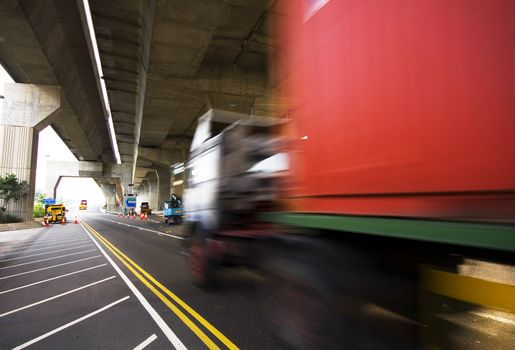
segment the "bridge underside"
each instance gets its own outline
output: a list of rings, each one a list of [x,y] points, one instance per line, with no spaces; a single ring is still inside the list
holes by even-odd
[[[80,1],[58,0],[12,0],[0,2],[0,62],[17,83],[40,84],[61,88],[60,107],[48,121],[79,161],[102,163],[102,174],[97,180],[112,183],[110,179],[117,178],[116,193],[127,192],[130,183],[157,208],[170,194],[172,181],[176,184],[174,191],[183,192],[179,181],[170,172],[170,166],[186,159],[197,119],[209,109],[215,108],[255,115],[271,115],[273,105],[273,89],[266,57],[273,51],[274,41],[271,28],[278,15],[272,1],[259,0],[197,1],[193,4],[179,0],[113,1],[89,0],[90,8],[103,74],[98,77],[93,56],[94,43],[89,38],[86,12]],[[109,136],[108,116],[102,102],[100,85],[105,83],[118,147],[122,164],[115,164],[116,157]]]

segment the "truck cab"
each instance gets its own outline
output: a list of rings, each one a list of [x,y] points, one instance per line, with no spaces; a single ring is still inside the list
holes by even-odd
[[[259,217],[260,212],[272,209],[275,204],[275,198],[278,186],[277,178],[280,171],[285,169],[284,164],[271,171],[267,171],[271,158],[278,162],[277,156],[280,152],[281,140],[277,134],[277,127],[284,122],[275,118],[257,117],[213,109],[200,118],[192,143],[189,160],[185,163],[185,189],[184,198],[186,242],[190,251],[190,267],[195,284],[206,287],[211,281],[211,266],[222,265],[230,266],[248,264],[252,255],[250,242],[266,235],[267,231]]]

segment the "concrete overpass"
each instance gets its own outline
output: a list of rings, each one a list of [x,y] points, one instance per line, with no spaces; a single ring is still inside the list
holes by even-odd
[[[26,103],[28,95],[34,96],[34,91],[52,91],[52,108],[40,108],[38,117],[20,126],[3,116],[0,123],[3,133],[27,134],[30,144],[7,144],[20,137],[0,138],[5,153],[15,149],[29,160],[22,165],[2,157],[0,164],[2,173],[11,172],[21,167],[26,171],[22,177],[34,185],[35,153],[32,145],[37,143],[37,133],[50,124],[80,161],[98,163],[95,179],[105,187],[116,186],[116,190],[104,190],[104,193],[122,193],[130,183],[154,205],[158,205],[170,195],[171,165],[185,160],[198,117],[212,107],[257,115],[268,114],[272,90],[267,67],[267,53],[274,46],[269,24],[274,20],[274,1],[258,0],[200,0],[192,1],[170,0],[89,0],[89,7],[80,0],[0,0],[0,62],[18,84],[6,87],[3,115],[12,114],[25,100],[24,113],[29,115],[35,111],[35,104]],[[89,8],[95,33],[92,37],[87,26]],[[100,67],[95,64],[96,47],[101,61]],[[107,92],[108,102],[102,91],[104,85]],[[22,94],[20,84],[27,84]]]

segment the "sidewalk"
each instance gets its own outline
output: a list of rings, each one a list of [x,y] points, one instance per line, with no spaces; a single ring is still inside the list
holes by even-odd
[[[18,230],[34,228],[38,228],[42,227],[41,221],[34,221],[30,222],[11,223],[5,224],[0,224],[0,232]]]

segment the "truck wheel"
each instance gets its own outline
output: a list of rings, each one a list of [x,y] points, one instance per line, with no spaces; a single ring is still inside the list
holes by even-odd
[[[174,216],[174,224],[181,224],[182,222],[182,217],[178,216]]]
[[[189,269],[192,275],[193,283],[199,287],[203,288],[207,288],[211,287],[213,283],[214,267],[214,263],[210,260],[206,240],[197,234],[194,234],[191,238],[189,249],[189,256],[188,261]]]
[[[332,347],[329,343],[328,335],[331,324],[330,310],[320,290],[316,289],[318,284],[314,282],[317,278],[308,266],[302,262],[283,258],[274,258],[266,262],[268,275],[264,290],[262,310],[271,331],[278,339],[283,344],[294,349],[327,349]]]

